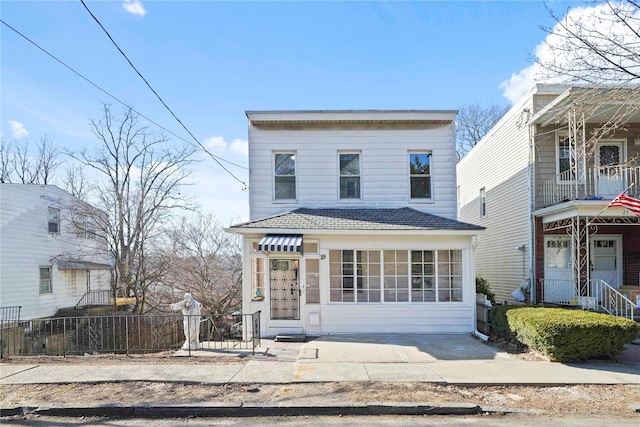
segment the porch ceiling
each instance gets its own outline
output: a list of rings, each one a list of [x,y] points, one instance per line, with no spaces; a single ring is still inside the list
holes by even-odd
[[[632,224],[638,224],[638,218],[631,214],[625,209],[621,207],[607,207],[609,200],[574,200],[539,209],[533,212],[533,216],[542,219],[543,224],[576,217],[586,217],[593,218],[597,217],[606,218],[618,218],[630,221],[621,221],[621,225],[627,223]]]

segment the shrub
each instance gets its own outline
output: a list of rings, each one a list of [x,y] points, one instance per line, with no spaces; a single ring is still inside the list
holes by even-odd
[[[622,351],[625,344],[632,341],[640,331],[640,325],[633,321],[608,315],[578,310],[569,310],[558,308],[551,308],[529,307],[510,310],[506,313],[509,329],[514,337],[522,343],[558,361],[564,362],[603,357],[614,357]]]
[[[491,291],[489,283],[483,278],[481,277],[476,277],[476,293],[478,293],[486,295],[487,299],[493,304],[495,304],[495,294]]]
[[[490,308],[488,316],[488,320],[491,334],[501,338],[505,338],[511,341],[513,340],[507,319],[507,313],[509,310],[519,308],[519,306],[511,305],[495,305]]]

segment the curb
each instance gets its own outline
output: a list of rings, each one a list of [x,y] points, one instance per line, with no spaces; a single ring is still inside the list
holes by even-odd
[[[160,418],[209,417],[314,416],[326,415],[330,416],[367,415],[475,415],[483,412],[481,408],[474,404],[461,402],[453,404],[431,403],[414,404],[396,403],[360,403],[333,405],[293,405],[281,406],[252,403],[225,404],[219,405],[207,403],[200,405],[195,404],[183,405],[115,405],[75,407],[26,407],[0,408],[0,417],[17,416],[31,414],[43,416],[66,417],[96,417],[100,416],[128,418],[132,417],[141,418]]]

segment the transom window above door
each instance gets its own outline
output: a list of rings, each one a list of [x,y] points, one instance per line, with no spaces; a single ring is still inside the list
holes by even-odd
[[[339,153],[339,170],[340,176],[339,193],[340,199],[361,199],[361,189],[360,180],[361,174],[360,153]]]

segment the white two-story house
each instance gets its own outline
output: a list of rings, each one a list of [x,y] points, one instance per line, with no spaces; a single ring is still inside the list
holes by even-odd
[[[527,290],[529,303],[579,304],[588,309],[599,309],[630,317],[640,292],[640,218],[627,208],[609,204],[621,193],[640,199],[640,115],[638,111],[640,87],[609,87],[599,88],[536,84],[457,165],[460,219],[484,226],[488,231],[478,240],[476,252],[477,273],[488,281],[500,301],[514,302],[511,293],[521,287]]]
[[[463,333],[475,330],[475,278],[473,241],[483,227],[456,221],[455,111],[251,111],[246,113],[249,121],[250,221],[230,227],[227,231],[242,234],[244,243],[243,313],[261,312],[261,332],[264,337],[282,334],[395,333]]]
[[[110,273],[111,267],[107,253],[106,241],[99,236],[92,218],[83,214],[82,202],[54,185],[4,184],[0,185],[0,307],[21,307],[20,318],[26,320],[52,316],[61,308],[73,307],[80,302],[84,296],[99,291],[106,291],[109,305]]]

